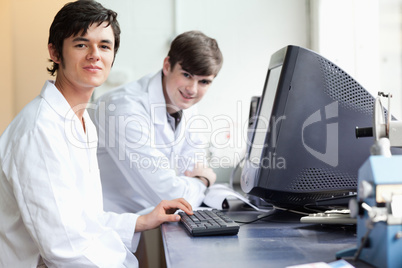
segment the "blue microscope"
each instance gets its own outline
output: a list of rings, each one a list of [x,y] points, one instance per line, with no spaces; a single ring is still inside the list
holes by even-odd
[[[375,136],[375,142],[371,149],[371,155],[360,168],[358,174],[358,188],[357,199],[352,200],[349,206],[351,217],[357,217],[357,247],[336,253],[337,258],[348,257],[354,257],[355,261],[360,260],[374,266],[383,268],[402,267],[402,155],[392,155],[390,147],[402,147],[402,122],[391,120],[390,109],[390,94],[385,94],[380,92],[375,102],[374,107],[373,128],[360,129],[356,129],[356,133],[357,137],[368,136]],[[386,114],[381,103],[381,97],[388,97],[388,110]]]

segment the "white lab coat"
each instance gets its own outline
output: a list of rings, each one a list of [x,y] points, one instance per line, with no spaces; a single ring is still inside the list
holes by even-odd
[[[86,124],[86,135],[81,124],[60,92],[55,87],[53,81],[47,81],[40,95],[32,101],[19,113],[0,138],[0,267],[36,267],[41,255],[48,267],[137,267],[138,263],[132,252],[137,242],[134,233],[137,215],[108,213],[103,212],[102,195],[96,153],[97,134],[95,128],[86,111],[84,117]]]
[[[167,120],[166,104],[162,88],[162,74],[160,70],[156,74],[146,76],[137,81],[132,82],[105,94],[96,101],[96,110],[88,110],[98,130],[99,137],[98,156],[103,190],[105,210],[120,212],[136,212],[156,205],[162,200],[169,200],[182,197],[186,199],[193,207],[197,207],[202,203],[206,186],[198,179],[184,176],[184,171],[193,169],[195,161],[205,162],[205,143],[195,129],[189,130],[192,126],[188,124],[196,114],[194,106],[183,111],[182,120],[175,132]]]

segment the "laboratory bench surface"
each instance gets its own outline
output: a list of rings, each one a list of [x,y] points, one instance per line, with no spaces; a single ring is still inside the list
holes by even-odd
[[[216,236],[194,237],[190,236],[180,223],[164,223],[161,227],[166,263],[168,268],[193,267],[284,267],[301,264],[319,262],[331,262],[336,261],[336,252],[356,247],[356,225],[329,225],[300,223],[300,216],[295,214],[281,211],[275,211],[271,215],[249,224],[240,223],[240,229],[238,234],[234,236]],[[252,210],[237,209],[227,211],[227,215],[236,221],[247,222],[257,219],[263,213]],[[356,267],[372,267],[363,263],[354,263],[352,259],[347,261]]]

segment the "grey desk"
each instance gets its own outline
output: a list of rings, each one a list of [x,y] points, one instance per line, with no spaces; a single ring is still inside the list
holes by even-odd
[[[238,235],[234,236],[223,236],[191,237],[179,223],[166,223],[161,226],[166,261],[167,267],[177,268],[184,267],[284,267],[291,265],[323,261],[328,263],[336,260],[335,256],[336,252],[356,246],[356,227],[327,225],[301,224],[297,218],[281,212],[253,223],[241,225]],[[229,211],[228,215],[235,220],[247,221],[255,218],[260,213],[252,211]],[[368,267],[363,264],[358,265],[351,263],[357,267]]]

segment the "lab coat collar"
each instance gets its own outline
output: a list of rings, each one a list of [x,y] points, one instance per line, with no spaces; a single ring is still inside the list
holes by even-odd
[[[70,105],[58,89],[54,86],[54,81],[48,80],[43,87],[40,95],[48,104],[60,117],[64,119],[64,124],[65,132],[66,136],[70,143],[74,144],[78,148],[96,148],[97,144],[97,136],[95,127],[92,122],[86,108],[88,103],[84,103],[73,108]],[[75,114],[74,109],[84,109],[83,117],[85,123],[86,131],[85,133],[82,127],[82,123]]]
[[[79,120],[75,115],[73,110],[67,101],[61,93],[56,87],[53,80],[47,80],[42,89],[40,94],[42,98],[46,101],[53,110],[66,120]],[[81,105],[83,107],[75,107],[81,109],[85,109],[83,116],[86,123],[90,119],[86,109],[86,103]]]
[[[167,118],[166,101],[163,93],[162,76],[162,71],[158,71],[151,79],[149,85],[149,102],[151,109],[151,117],[154,123],[155,124],[162,125],[166,123],[167,122]]]
[[[56,87],[54,84],[55,82],[56,81],[48,80],[43,87],[41,93],[40,92],[41,97],[45,100],[52,109],[62,117],[66,117],[66,115],[70,112],[71,108],[67,101],[61,93]]]

